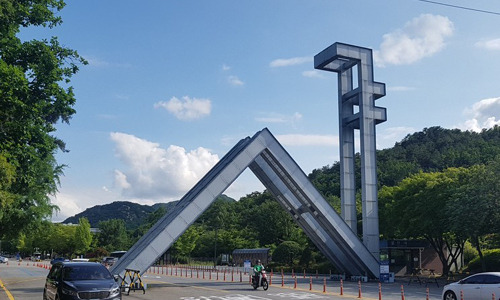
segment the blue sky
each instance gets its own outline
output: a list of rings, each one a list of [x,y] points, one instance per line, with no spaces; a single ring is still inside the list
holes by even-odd
[[[29,29],[21,34],[24,39],[58,36],[62,44],[75,49],[90,62],[72,80],[77,99],[76,114],[69,125],[59,124],[56,135],[66,141],[71,152],[57,154],[58,162],[67,164],[59,192],[52,200],[62,209],[52,220],[60,221],[92,206],[122,200],[150,204],[180,199],[237,141],[267,126],[306,173],[338,161],[337,74],[313,70],[313,57],[332,43],[341,42],[374,49],[375,65],[375,80],[386,84],[387,95],[376,102],[378,106],[387,107],[388,121],[377,126],[377,149],[389,148],[408,134],[433,126],[477,131],[498,124],[500,117],[500,15],[477,12],[413,0],[248,1],[85,1],[69,1],[61,13],[63,24],[56,28]],[[246,172],[224,193],[235,198],[264,189],[250,171]],[[481,0],[472,1],[442,0],[450,4],[500,13],[500,2]]]

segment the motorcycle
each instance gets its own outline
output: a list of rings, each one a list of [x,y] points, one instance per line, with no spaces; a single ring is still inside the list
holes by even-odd
[[[252,286],[255,290],[256,289],[261,286],[265,290],[267,290],[269,286],[267,279],[267,276],[265,270],[263,270],[262,269],[260,278],[257,276],[252,276]]]

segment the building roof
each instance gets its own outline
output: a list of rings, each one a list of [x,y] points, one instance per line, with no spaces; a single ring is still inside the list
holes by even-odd
[[[236,249],[233,251],[233,255],[236,254],[249,254],[264,253],[268,253],[270,250],[270,248],[258,248],[254,249]]]

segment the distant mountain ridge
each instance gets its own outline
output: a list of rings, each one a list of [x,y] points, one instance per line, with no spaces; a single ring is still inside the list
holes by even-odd
[[[84,217],[88,219],[90,225],[94,228],[98,227],[99,222],[114,219],[121,219],[125,221],[126,227],[128,229],[134,229],[138,227],[142,224],[149,214],[155,211],[160,207],[164,207],[167,212],[171,210],[179,201],[178,200],[166,203],[159,203],[152,205],[143,205],[126,201],[116,201],[109,204],[97,205],[87,209],[80,213],[66,219],[61,223],[66,224],[78,224],[80,218]]]
[[[143,205],[127,201],[116,201],[109,204],[98,205],[88,208],[82,212],[66,219],[61,223],[66,224],[78,224],[80,218],[85,217],[93,228],[97,228],[99,223],[99,222],[114,219],[120,219],[125,221],[126,227],[129,231],[137,228],[144,223],[149,214],[155,212],[158,208],[163,207],[168,214],[177,204],[179,200],[170,202],[164,203],[157,203],[153,205]],[[218,199],[225,201],[235,201],[234,199],[225,195],[221,195]]]

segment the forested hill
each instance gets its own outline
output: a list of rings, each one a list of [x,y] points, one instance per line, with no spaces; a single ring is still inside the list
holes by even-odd
[[[407,136],[393,147],[377,151],[378,182],[380,186],[393,186],[409,175],[422,171],[426,172],[441,171],[449,167],[469,167],[473,165],[486,163],[500,155],[500,127],[496,126],[479,133],[454,129],[446,129],[439,127],[431,127]],[[325,196],[340,196],[340,165],[337,161],[333,165],[314,170],[309,176],[312,181]],[[357,179],[359,188],[359,170],[360,160],[357,154]]]
[[[137,228],[146,222],[148,216],[162,206],[165,210],[165,212],[169,212],[179,201],[174,201],[166,203],[158,203],[151,206],[149,205],[143,205],[126,201],[117,201],[112,203],[103,205],[97,205],[87,209],[82,212],[63,221],[64,224],[78,224],[80,218],[85,217],[93,228],[97,228],[100,221],[105,221],[113,219],[119,219],[125,221],[126,227],[127,229],[132,230]],[[227,201],[236,201],[226,195],[222,195],[218,198]]]
[[[133,229],[138,227],[145,219],[149,214],[157,210],[160,206],[164,206],[167,212],[176,205],[178,201],[151,205],[143,205],[126,201],[117,201],[112,203],[103,205],[99,205],[89,208],[78,214],[63,221],[62,223],[69,224],[69,223],[78,224],[80,218],[84,217],[88,219],[91,227],[98,227],[98,222],[113,219],[120,219],[125,221],[127,229]]]

